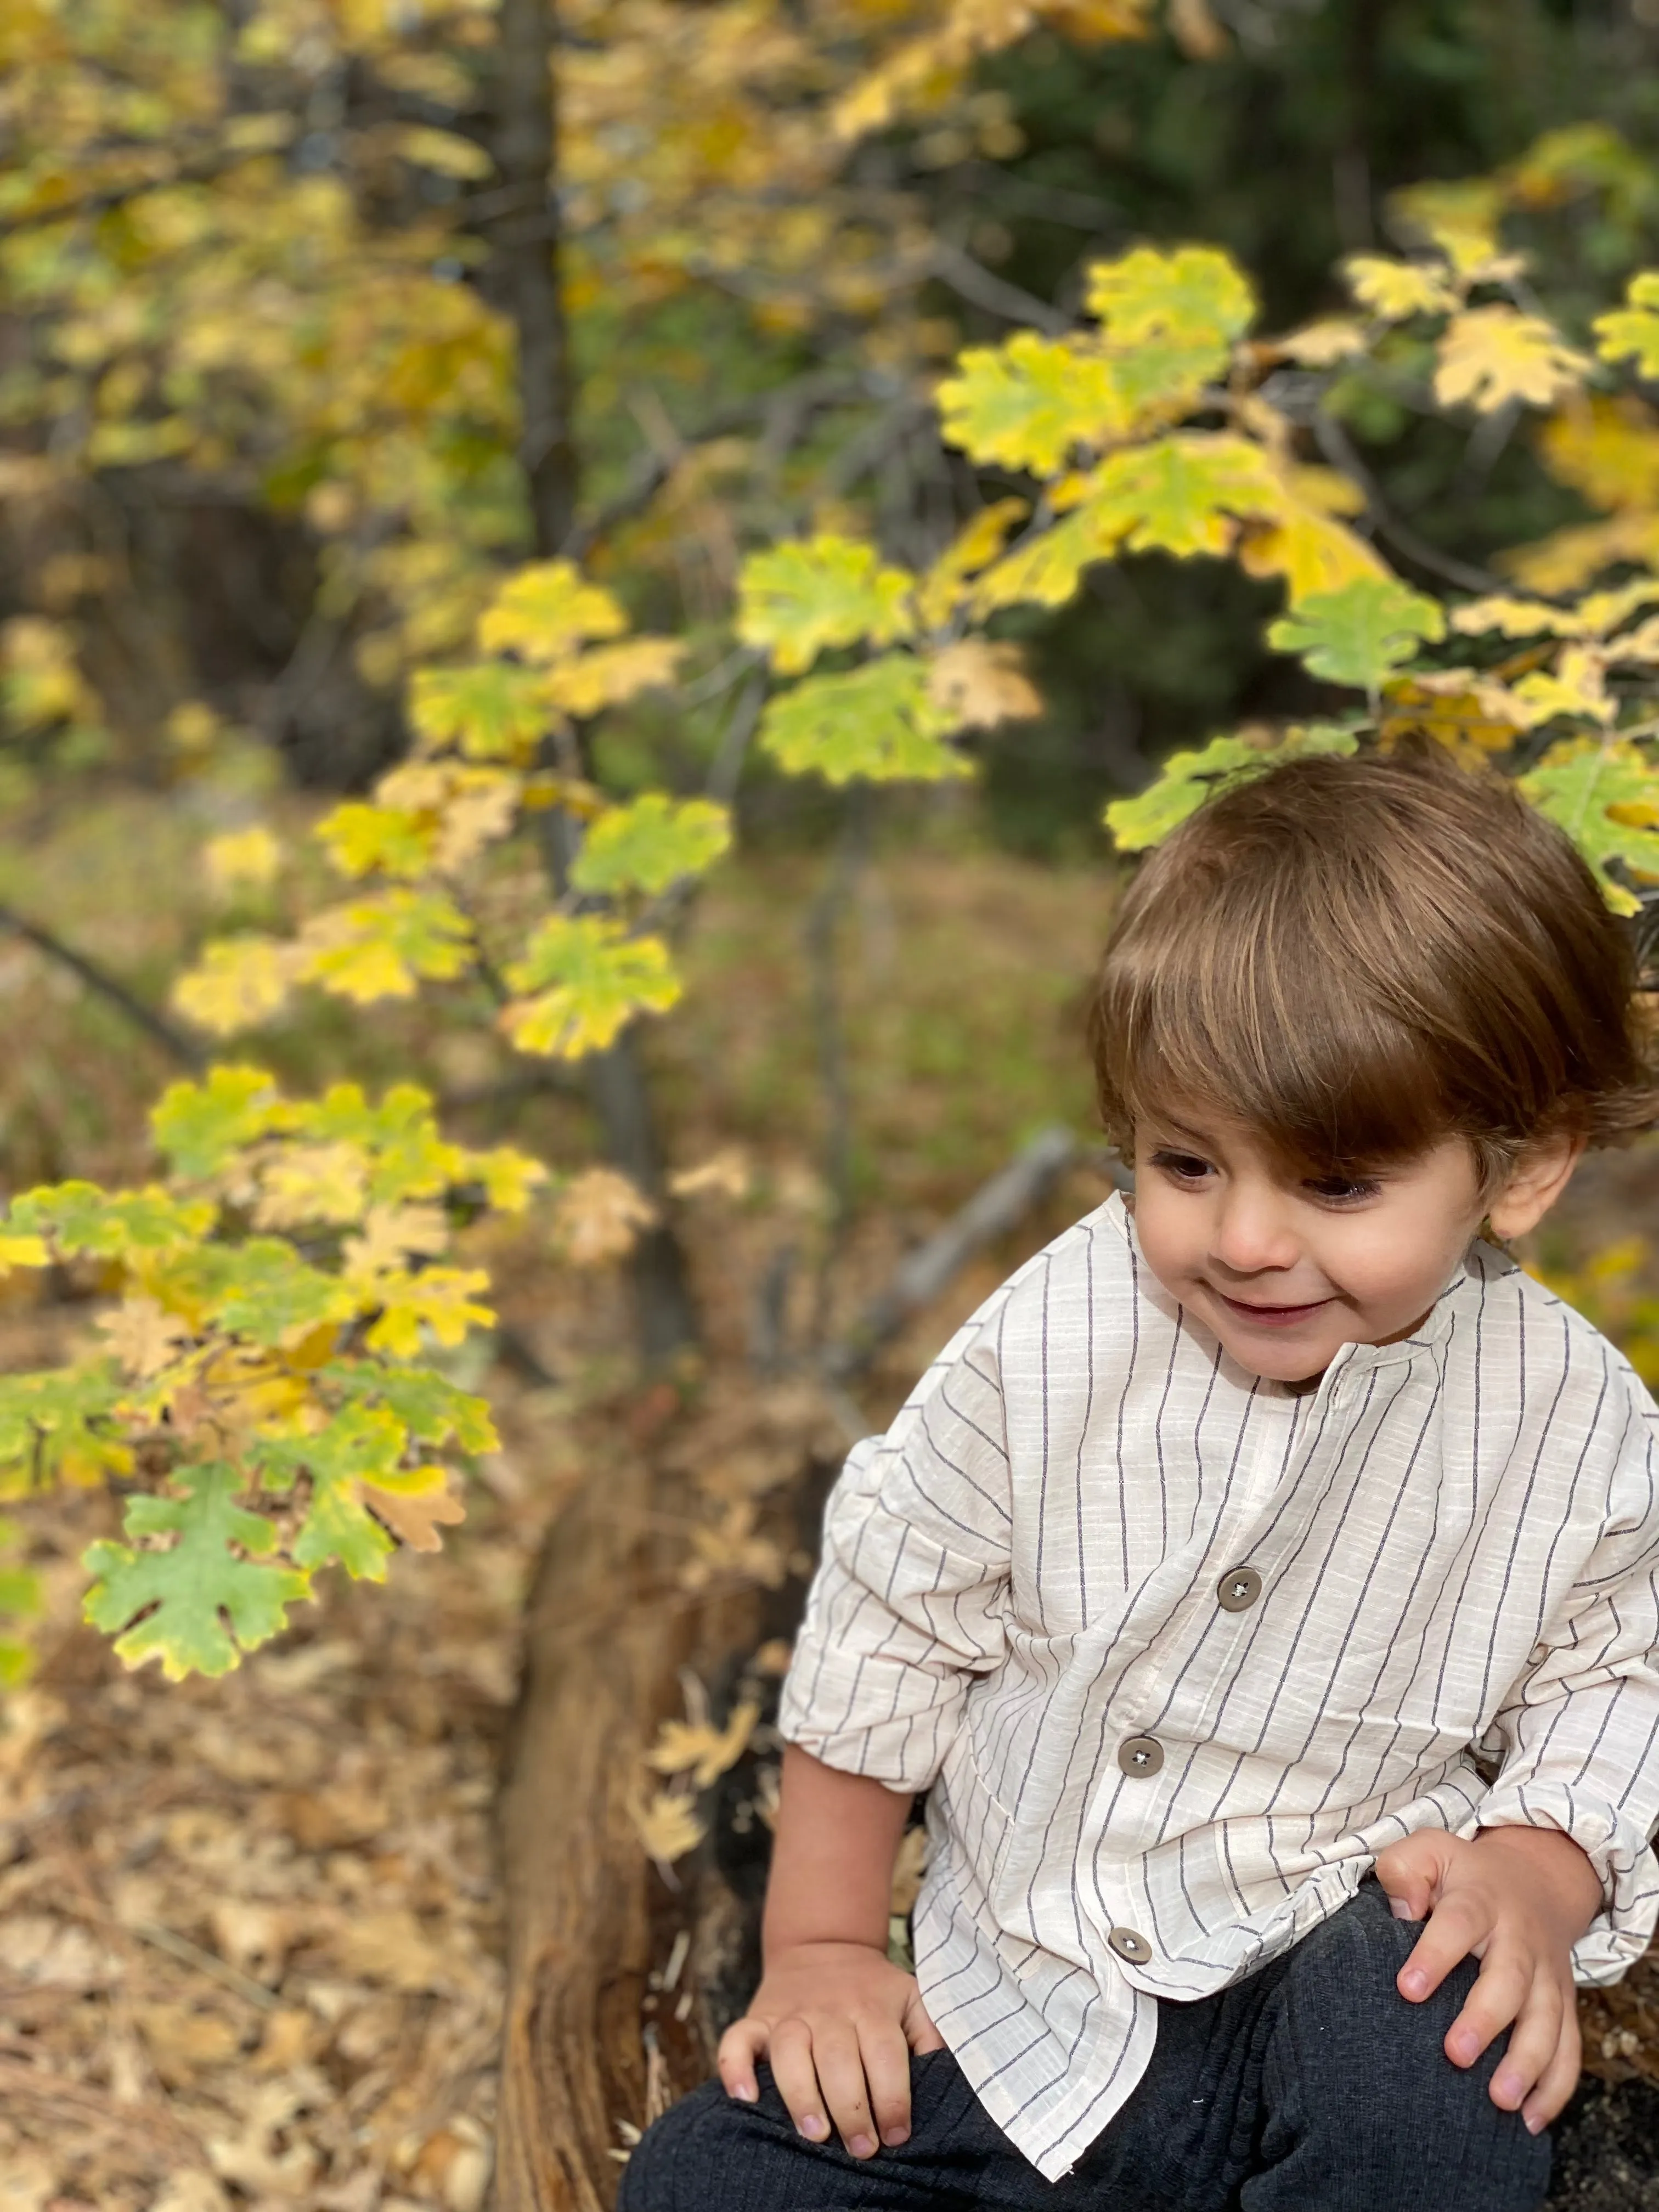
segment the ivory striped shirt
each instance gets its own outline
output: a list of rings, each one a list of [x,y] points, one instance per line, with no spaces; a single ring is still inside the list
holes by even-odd
[[[1378,1850],[1414,1829],[1534,1823],[1570,1832],[1601,1873],[1607,1905],[1574,1955],[1581,1981],[1615,1980],[1647,1946],[1659,1893],[1649,1834],[1659,1814],[1659,1504],[1655,1480],[1659,1413],[1626,1362],[1591,1326],[1496,1250],[1477,1243],[1414,1337],[1342,1350],[1313,1393],[1297,1395],[1238,1367],[1148,1272],[1116,1195],[1023,1267],[951,1340],[885,1435],[855,1446],[828,1506],[823,1556],[784,1695],[781,1731],[824,1762],[929,1796],[930,1863],[915,1918],[918,1978],[929,2011],[989,2115],[1048,2179],[1066,2172],[1131,2094],[1153,2051],[1157,1998],[1210,1994],[1284,1951],[1352,1898]]]

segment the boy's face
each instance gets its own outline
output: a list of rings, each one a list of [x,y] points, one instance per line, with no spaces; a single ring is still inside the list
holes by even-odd
[[[1301,1176],[1268,1155],[1245,1126],[1206,1116],[1194,1123],[1163,1119],[1136,1123],[1134,1219],[1139,1243],[1157,1279],[1217,1336],[1239,1365],[1272,1379],[1291,1383],[1317,1377],[1344,1344],[1391,1342],[1411,1334],[1431,1309],[1488,1211],[1498,1235],[1518,1235],[1532,1226],[1570,1176],[1579,1147],[1568,1140],[1540,1151],[1497,1198],[1483,1194],[1470,1146],[1456,1137],[1358,1181]]]

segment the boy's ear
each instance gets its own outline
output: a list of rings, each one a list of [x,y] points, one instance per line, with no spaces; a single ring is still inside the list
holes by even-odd
[[[1503,1242],[1526,1234],[1539,1222],[1565,1189],[1586,1146],[1583,1135],[1562,1135],[1547,1139],[1528,1147],[1515,1165],[1501,1191],[1494,1195],[1487,1216],[1495,1236]]]

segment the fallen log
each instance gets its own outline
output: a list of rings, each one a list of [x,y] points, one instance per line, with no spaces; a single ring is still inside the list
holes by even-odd
[[[507,1923],[507,1991],[495,2182],[496,2212],[608,2212],[630,2134],[709,2073],[720,2032],[741,2008],[757,1977],[759,1903],[769,1840],[754,1801],[764,1789],[765,1737],[718,1785],[706,1844],[675,1865],[676,1892],[642,1850],[636,1820],[646,1755],[661,1721],[680,1710],[685,1669],[708,1686],[717,1721],[747,1687],[743,1670],[767,1639],[793,1636],[805,1588],[799,1572],[775,1590],[730,1581],[687,1589],[685,1524],[708,1513],[708,1496],[666,1456],[631,1453],[577,1495],[549,1531],[526,1613],[524,1678],[499,1814]],[[903,1264],[888,1291],[823,1363],[823,1382],[843,1407],[845,1385],[978,1249],[1015,1229],[1079,1154],[1068,1134],[1046,1131]],[[767,1495],[768,1525],[782,1554],[809,1570],[832,1464],[804,1450],[796,1474]]]

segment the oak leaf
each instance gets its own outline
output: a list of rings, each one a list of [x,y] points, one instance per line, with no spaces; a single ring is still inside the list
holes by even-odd
[[[665,945],[659,937],[629,937],[618,923],[603,916],[555,915],[544,921],[530,938],[520,957],[507,965],[505,978],[518,997],[501,1010],[501,1024],[517,1049],[572,1059],[609,1047],[636,1012],[665,1011],[678,1000],[681,988]]]
[[[551,704],[576,717],[590,717],[609,706],[623,703],[644,691],[672,684],[688,647],[684,640],[652,636],[630,639],[622,643],[590,651],[548,672],[546,692]]]
[[[817,773],[834,786],[862,778],[872,781],[939,781],[970,773],[969,764],[944,742],[956,721],[930,695],[927,665],[908,653],[892,653],[842,673],[812,676],[768,703],[760,727],[761,745],[792,774]]]
[[[171,1538],[167,1548],[138,1550],[110,1540],[94,1543],[84,1558],[94,1578],[84,1601],[88,1623],[116,1637],[115,1651],[129,1668],[158,1658],[168,1680],[180,1680],[192,1672],[217,1676],[239,1665],[241,1654],[271,1638],[285,1626],[288,1607],[309,1595],[309,1577],[292,1568],[259,1563],[276,1547],[276,1532],[268,1519],[236,1504],[240,1479],[234,1468],[209,1462],[179,1470],[176,1480],[180,1497],[138,1496],[128,1500],[124,1533],[134,1539]]]
[[[1490,413],[1516,400],[1543,408],[1581,386],[1590,366],[1587,357],[1567,345],[1553,325],[1541,317],[1524,313],[1505,304],[1493,304],[1464,311],[1453,319],[1440,338],[1434,383],[1435,398],[1443,407],[1470,404],[1477,411]]]
[[[465,1519],[465,1504],[450,1489],[447,1471],[441,1467],[426,1466],[363,1482],[362,1497],[368,1508],[410,1549],[432,1553],[442,1549],[441,1528],[462,1524]]]
[[[629,627],[623,609],[609,592],[586,580],[571,561],[557,559],[525,566],[503,584],[478,622],[477,638],[480,648],[487,653],[514,651],[526,660],[544,665],[561,661],[584,643],[619,635]]]
[[[928,697],[951,718],[953,724],[975,728],[994,728],[1007,720],[1030,719],[1043,712],[1043,699],[1024,672],[1021,647],[1011,641],[968,638],[939,650],[928,663]]]
[[[1143,246],[1113,261],[1094,263],[1086,274],[1085,306],[1103,325],[1114,343],[1133,345],[1170,337],[1216,346],[1224,360],[1226,347],[1249,327],[1257,311],[1252,287],[1229,256],[1212,247],[1188,246],[1169,251]]]
[[[645,1754],[645,1762],[653,1771],[668,1776],[689,1773],[696,1789],[706,1789],[737,1763],[746,1749],[761,1714],[758,1703],[745,1701],[735,1705],[724,1728],[717,1729],[709,1722],[667,1720],[660,1724],[656,1741]]]
[[[374,1278],[401,1269],[412,1255],[433,1256],[447,1250],[451,1237],[449,1220],[441,1207],[429,1205],[372,1206],[367,1210],[361,1235],[344,1240],[343,1259],[347,1277]]]
[[[362,1218],[367,1201],[370,1161],[362,1146],[347,1140],[287,1146],[275,1151],[261,1170],[259,1194],[252,1217],[256,1228],[290,1228],[313,1224],[352,1224]]]
[[[276,1082],[267,1071],[246,1065],[223,1065],[213,1067],[201,1082],[181,1080],[168,1086],[150,1114],[151,1136],[174,1173],[190,1182],[218,1176],[238,1154],[267,1131],[278,1103]]]
[[[224,895],[242,888],[264,889],[273,883],[281,872],[284,854],[280,842],[266,826],[255,825],[240,831],[228,832],[210,839],[203,848],[203,864],[209,884],[215,891]]]
[[[474,1326],[487,1327],[496,1318],[493,1310],[479,1303],[474,1294],[488,1289],[490,1278],[484,1270],[433,1266],[417,1273],[386,1276],[361,1288],[365,1309],[377,1313],[364,1338],[368,1349],[410,1360],[422,1350],[422,1333],[428,1331],[442,1346],[458,1346]]]
[[[529,760],[548,726],[550,714],[544,674],[538,669],[495,659],[455,669],[417,670],[411,684],[409,710],[411,726],[428,749],[454,748],[472,760],[519,762]]]
[[[1659,270],[1641,270],[1629,281],[1626,307],[1599,316],[1593,325],[1601,359],[1613,363],[1627,359],[1635,361],[1638,374],[1650,380],[1659,377]]]
[[[127,1297],[121,1304],[99,1317],[97,1325],[125,1373],[141,1379],[155,1376],[170,1365],[191,1336],[188,1323],[179,1316],[166,1310],[153,1297],[141,1294]]]
[[[1610,907],[1626,916],[1639,912],[1640,903],[1629,887],[1611,872],[1611,866],[1620,864],[1645,882],[1659,881],[1659,775],[1635,744],[1579,737],[1555,744],[1519,785],[1523,797],[1565,831],[1596,872]]]
[[[1458,296],[1443,266],[1399,260],[1383,256],[1358,254],[1348,257],[1341,265],[1351,291],[1358,302],[1384,321],[1402,321],[1416,316],[1449,313],[1458,306]]]
[[[655,1224],[658,1210],[631,1180],[614,1170],[595,1167],[574,1176],[559,1194],[555,1214],[554,1235],[566,1258],[575,1266],[595,1266],[623,1256],[633,1249],[640,1231]]]
[[[197,966],[176,980],[170,995],[173,1006],[197,1026],[223,1036],[262,1024],[282,1009],[289,996],[295,979],[295,961],[291,947],[269,937],[250,933],[210,942],[204,948]]]
[[[810,539],[781,544],[745,560],[740,576],[737,633],[744,643],[766,651],[781,674],[805,672],[822,650],[864,641],[885,645],[908,635],[913,626],[908,601],[915,580],[908,573],[882,564],[873,546],[823,532]]]
[[[708,1832],[696,1813],[694,1798],[682,1792],[663,1790],[629,1808],[633,1824],[647,1856],[659,1865],[667,1865],[697,1848]]]
[[[1110,359],[1085,344],[1020,331],[999,348],[969,348],[959,356],[956,374],[940,385],[936,394],[944,438],[980,461],[1051,477],[1078,447],[1088,448],[1127,433],[1134,418]]]
[[[1438,603],[1389,578],[1362,578],[1336,592],[1310,595],[1268,629],[1267,641],[1276,650],[1297,653],[1312,673],[1334,683],[1374,690],[1391,671],[1413,657],[1421,643],[1444,635],[1445,618]]]
[[[923,626],[932,629],[949,621],[957,608],[966,581],[988,566],[1001,551],[1009,532],[1030,512],[1028,501],[1011,497],[991,502],[973,517],[923,577],[916,591],[918,615]]]
[[[382,998],[413,996],[422,979],[447,980],[462,974],[474,957],[471,926],[450,898],[441,891],[395,888],[373,897],[324,909],[308,919],[294,950],[294,969],[299,977],[362,1005]]]
[[[676,801],[662,792],[649,792],[627,805],[609,810],[592,824],[570,869],[572,884],[584,893],[637,890],[655,896],[681,879],[702,874],[730,848],[732,835],[729,809],[703,799]]]

